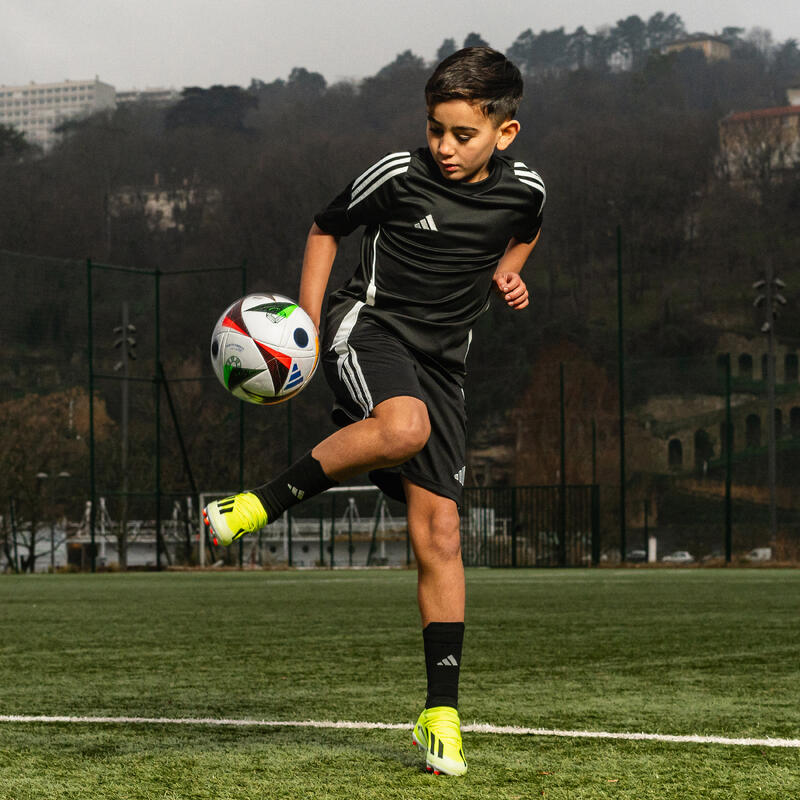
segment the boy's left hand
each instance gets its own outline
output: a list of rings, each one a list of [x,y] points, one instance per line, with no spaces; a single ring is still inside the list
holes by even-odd
[[[514,272],[497,273],[493,277],[495,288],[511,308],[519,310],[525,308],[529,303],[529,294],[525,283],[519,274]]]

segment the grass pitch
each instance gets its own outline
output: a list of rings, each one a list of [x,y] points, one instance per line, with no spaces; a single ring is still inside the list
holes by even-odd
[[[352,572],[248,572],[103,575],[7,576],[0,579],[0,715],[85,716],[408,722],[408,731],[74,723],[0,723],[0,799],[81,798],[494,798],[767,799],[794,800],[800,796],[799,749],[466,733],[465,746],[470,769],[464,778],[435,778],[422,771],[422,759],[410,744],[410,727],[424,701],[425,677],[412,571],[360,571]],[[468,570],[468,618],[462,670],[461,711],[464,722],[573,730],[715,735],[734,738],[800,738],[800,570]]]

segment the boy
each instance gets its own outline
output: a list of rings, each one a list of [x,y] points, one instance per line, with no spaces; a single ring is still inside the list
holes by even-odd
[[[538,239],[545,196],[543,180],[521,162],[495,154],[512,144],[520,127],[514,117],[523,92],[520,72],[503,55],[487,47],[473,47],[454,53],[437,67],[426,86],[428,148],[391,154],[377,161],[316,216],[307,239],[298,301],[319,327],[321,306],[340,237],[364,224],[360,264],[349,283],[331,295],[322,344],[323,369],[336,397],[333,419],[341,427],[273,481],[254,490],[211,503],[203,512],[215,541],[225,544],[278,518],[289,506],[364,472],[388,495],[406,502],[408,526],[418,568],[418,591],[428,683],[427,701],[412,734],[414,743],[425,750],[427,771],[459,775],[466,771],[457,705],[459,672],[464,630],[465,585],[460,546],[459,510],[466,457],[465,362],[474,322],[486,309],[492,284],[513,310],[528,306],[528,291],[519,274]]]

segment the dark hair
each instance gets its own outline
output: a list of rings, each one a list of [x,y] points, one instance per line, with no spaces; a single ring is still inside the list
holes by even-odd
[[[519,69],[501,53],[489,47],[480,46],[463,48],[444,59],[436,68],[425,86],[426,103],[429,109],[439,103],[457,99],[461,99],[478,105],[486,115],[492,117],[498,124],[515,116],[522,98],[523,82]]]

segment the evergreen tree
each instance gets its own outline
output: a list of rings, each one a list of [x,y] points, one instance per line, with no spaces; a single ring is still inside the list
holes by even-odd
[[[481,37],[481,35],[475,32],[470,32],[465,38],[463,45],[465,47],[489,46],[489,43]]]
[[[436,53],[437,63],[442,61],[450,55],[456,52],[458,48],[454,38],[445,38]]]

